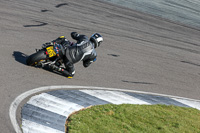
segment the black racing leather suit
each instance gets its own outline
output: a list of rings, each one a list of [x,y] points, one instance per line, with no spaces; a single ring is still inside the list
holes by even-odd
[[[67,76],[73,77],[75,73],[75,71],[74,64],[80,61],[83,61],[83,65],[84,67],[88,67],[92,62],[96,61],[97,54],[94,48],[94,46],[92,42],[90,41],[86,35],[82,35],[76,34],[76,36],[71,37],[77,41],[78,42],[72,45],[71,45],[72,43],[68,41],[65,37],[59,38],[54,41],[55,43],[63,45],[62,46],[62,50],[61,50],[63,55],[61,57],[63,60],[64,65],[65,63],[66,70],[69,72],[64,74]]]

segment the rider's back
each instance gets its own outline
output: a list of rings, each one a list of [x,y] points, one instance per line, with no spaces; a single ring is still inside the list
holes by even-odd
[[[77,43],[75,45],[71,46],[66,49],[66,56],[69,61],[73,63],[76,63],[80,61],[87,61],[95,59],[97,54],[96,53],[96,52],[93,45],[90,40],[89,40],[87,36],[83,35],[80,35],[73,38],[73,39],[77,40]]]

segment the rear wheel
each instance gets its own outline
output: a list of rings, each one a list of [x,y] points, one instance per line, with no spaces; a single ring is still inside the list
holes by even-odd
[[[47,57],[45,54],[45,49],[44,51],[43,49],[31,55],[27,58],[26,63],[27,65],[32,66],[36,65],[39,61],[46,59]]]

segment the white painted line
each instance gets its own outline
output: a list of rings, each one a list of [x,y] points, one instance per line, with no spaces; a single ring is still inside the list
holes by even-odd
[[[21,129],[18,124],[17,121],[16,116],[16,112],[19,105],[24,99],[36,93],[38,93],[44,91],[59,89],[59,90],[62,89],[95,89],[104,90],[108,90],[123,91],[136,93],[147,94],[161,96],[173,98],[185,100],[188,100],[200,103],[200,100],[196,100],[187,98],[179,97],[168,95],[159,94],[155,93],[147,92],[138,91],[122,89],[108,88],[100,87],[84,86],[74,86],[66,85],[63,85],[59,86],[49,86],[41,87],[31,90],[28,91],[23,93],[17,97],[15,99],[11,104],[10,106],[9,113],[10,119],[14,129],[16,133],[22,133]]]
[[[197,108],[196,109],[200,110],[200,106],[199,102],[191,100],[187,100],[183,99],[172,98],[172,99],[184,104],[189,106],[193,108]]]
[[[94,96],[98,98],[109,102],[115,104],[124,104],[122,103],[129,104],[151,104],[144,101],[140,100],[129,95],[122,92],[116,92],[116,91],[114,92],[110,91],[94,90],[79,90],[90,95]]]
[[[80,105],[79,105],[72,102],[70,102],[66,100],[61,99],[54,96],[50,95],[46,93],[42,93],[42,94],[32,97],[27,103],[41,108],[55,113],[59,114],[63,116],[68,116],[71,112],[72,111],[72,112],[76,110],[79,110],[85,107]],[[74,110],[65,110],[68,108],[62,108],[64,107],[72,107],[69,109],[73,109]]]
[[[52,128],[42,125],[39,124],[28,120],[24,120],[23,118],[22,123],[22,125],[29,125],[29,127],[25,126],[23,127],[23,131],[29,133],[64,133],[62,131],[56,130]],[[37,127],[37,129],[35,128],[31,128],[33,127]],[[63,123],[63,128],[65,128],[64,125]]]

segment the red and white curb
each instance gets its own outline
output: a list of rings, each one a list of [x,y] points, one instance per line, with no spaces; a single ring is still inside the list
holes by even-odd
[[[70,113],[92,105],[99,105],[111,103],[114,104],[121,104],[125,103],[130,104],[147,104],[151,105],[154,104],[158,104],[175,105],[185,107],[192,107],[200,110],[200,100],[196,100],[192,99],[167,95],[163,95],[154,93],[145,92],[130,90],[110,88],[97,87],[85,86],[68,86],[62,85],[64,86],[49,86],[37,88],[26,92],[18,96],[11,104],[9,113],[11,121],[16,132],[17,133],[25,133],[47,133],[51,132],[52,133],[65,133],[65,122]],[[36,93],[42,92],[43,91],[47,91],[36,96],[32,96],[28,101],[23,107],[21,112],[22,120],[22,125],[20,129],[19,125],[16,119],[16,112],[19,105],[24,99]]]

